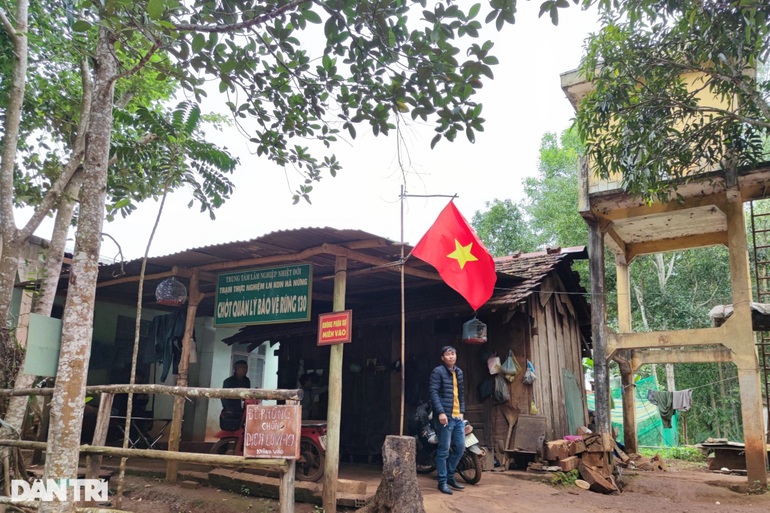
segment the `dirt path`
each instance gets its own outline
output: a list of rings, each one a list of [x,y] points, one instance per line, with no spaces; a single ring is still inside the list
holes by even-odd
[[[623,475],[624,491],[615,495],[603,495],[574,487],[554,486],[531,474],[512,472],[485,472],[480,483],[448,496],[437,492],[435,476],[418,476],[426,513],[595,513],[618,512],[641,513],[766,513],[770,510],[770,492],[763,495],[751,495],[741,492],[746,486],[746,477],[721,475],[708,472],[703,464],[670,464],[668,472],[641,472]],[[168,484],[158,479],[128,476],[126,486],[126,497],[122,508],[139,513],[269,513],[278,511],[278,504],[272,500],[245,496],[205,487],[192,490],[183,488],[178,484]],[[299,513],[319,513],[321,508],[310,504],[297,503],[295,510]],[[373,493],[377,485],[376,479],[372,479],[367,488]],[[374,467],[367,475],[377,476]]]

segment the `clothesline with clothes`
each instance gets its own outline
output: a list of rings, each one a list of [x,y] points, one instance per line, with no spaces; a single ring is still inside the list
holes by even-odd
[[[660,391],[650,389],[647,393],[647,400],[658,408],[664,428],[672,428],[671,421],[675,411],[687,412],[691,407],[692,403],[692,389],[687,389],[675,391]]]
[[[733,377],[726,378],[721,380],[710,382],[706,384],[693,387],[690,387],[690,390],[696,390],[702,388],[709,387],[716,384],[732,380],[737,379],[737,376],[731,376]],[[623,393],[625,393],[625,389],[629,387],[634,387],[637,385],[634,383],[622,386]]]
[[[165,382],[169,373],[178,374],[178,368],[182,350],[182,340],[184,336],[187,314],[187,306],[181,306],[171,313],[155,316],[151,322],[148,335],[141,352],[140,364],[162,363],[162,369],[159,382]],[[193,330],[191,342],[190,363],[197,363],[197,349],[195,343],[195,334]]]

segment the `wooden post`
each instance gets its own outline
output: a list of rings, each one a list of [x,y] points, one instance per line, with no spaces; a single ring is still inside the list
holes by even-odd
[[[203,296],[199,291],[199,275],[196,269],[190,279],[187,313],[181,353],[176,384],[180,387],[186,387],[188,382],[188,372],[191,344],[197,308]],[[185,398],[181,396],[175,396],[174,400],[172,418],[169,435],[168,451],[178,452],[180,447],[182,423],[183,419]],[[177,480],[178,472],[178,462],[170,460],[167,464],[166,480],[172,482]]]
[[[49,427],[50,411],[50,396],[43,396],[38,399],[41,403],[41,422],[36,438],[37,441],[46,441]],[[36,449],[33,453],[31,461],[32,465],[39,465],[42,461],[42,450]]]
[[[630,363],[630,351],[624,351],[621,356],[629,365],[620,365],[622,390],[624,444],[627,452],[638,453],[638,441],[636,429],[635,392],[634,378],[635,370]],[[629,266],[625,259],[616,256],[617,295],[618,299],[618,324],[620,333],[632,333],[631,298],[629,272]]]
[[[763,489],[767,488],[767,452],[765,440],[759,367],[755,338],[752,328],[750,304],[751,298],[751,286],[743,204],[740,192],[736,190],[729,190],[727,194],[726,208],[729,258],[730,264],[732,296],[734,311],[732,318],[727,321],[731,329],[732,348],[736,351],[733,360],[738,370],[744,435],[747,476],[750,485]]]
[[[114,395],[109,393],[101,394],[96,425],[92,441],[93,446],[105,446],[108,433],[111,413]],[[102,454],[87,454],[86,459],[86,478],[91,479],[99,479],[100,470],[103,458]],[[96,501],[91,501],[86,505],[92,507],[96,506]]]
[[[97,420],[92,442],[93,446],[105,446],[108,432],[113,401],[114,395],[109,393],[101,394],[98,413]],[[98,479],[102,460],[102,455],[97,455],[87,454],[87,473],[86,477],[89,479]]]
[[[294,513],[294,507],[295,501],[294,496],[296,460],[288,460],[288,468],[281,473],[279,492],[279,513]]]
[[[601,433],[610,433],[610,406],[609,381],[607,363],[605,327],[606,308],[605,297],[605,277],[603,232],[599,223],[593,220],[586,220],[589,227],[589,257],[591,288],[591,306],[593,349],[596,421],[596,430]]]
[[[326,455],[324,470],[324,480],[322,504],[325,513],[336,513],[337,485],[338,477],[342,392],[342,373],[343,351],[344,344],[335,344],[331,346],[329,372]],[[345,305],[347,257],[337,256],[335,262],[335,271],[333,301],[333,311],[344,311]]]

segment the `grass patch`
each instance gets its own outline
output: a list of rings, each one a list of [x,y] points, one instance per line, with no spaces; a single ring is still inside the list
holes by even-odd
[[[550,476],[550,483],[555,486],[573,486],[576,480],[580,477],[577,469],[574,469],[568,472],[556,472]]]
[[[706,456],[698,449],[692,446],[678,446],[680,447],[660,448],[640,448],[640,455],[647,457],[651,457],[658,453],[663,460],[677,460],[700,463],[706,461]]]

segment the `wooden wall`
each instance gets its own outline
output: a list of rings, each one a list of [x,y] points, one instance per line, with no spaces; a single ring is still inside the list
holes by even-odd
[[[406,327],[405,396],[404,432],[410,435],[408,426],[419,400],[428,400],[428,381],[431,370],[441,363],[439,353],[442,346],[452,344],[458,349],[458,366],[464,371],[466,390],[466,417],[473,425],[477,436],[485,446],[500,448],[504,443],[509,427],[501,408],[492,398],[481,400],[479,386],[489,375],[485,359],[494,351],[503,362],[511,349],[522,370],[509,385],[512,407],[520,413],[529,414],[532,400],[547,420],[547,439],[558,439],[569,433],[562,373],[564,367],[582,380],[578,323],[568,295],[553,293],[562,291],[559,280],[550,278],[543,284],[542,292],[536,292],[513,310],[500,310],[479,315],[479,319],[488,325],[488,343],[481,346],[462,343],[462,324],[471,318],[471,314],[409,320]],[[342,456],[371,456],[377,454],[387,434],[398,434],[400,426],[401,370],[393,366],[400,358],[400,323],[383,322],[355,327],[352,342],[344,347],[341,442]],[[295,388],[300,358],[307,368],[328,369],[329,347],[317,347],[315,337],[300,336],[280,341],[279,388]],[[538,378],[533,385],[524,385],[523,379],[527,358],[534,364]]]
[[[559,439],[570,433],[567,415],[567,410],[562,369],[566,369],[582,381],[582,366],[579,328],[571,302],[558,281],[549,278],[543,285],[542,290],[529,298],[529,309],[532,316],[531,361],[535,368],[538,378],[533,387],[534,402],[540,414],[546,417],[546,440]],[[586,415],[584,390],[580,382],[585,414]]]

